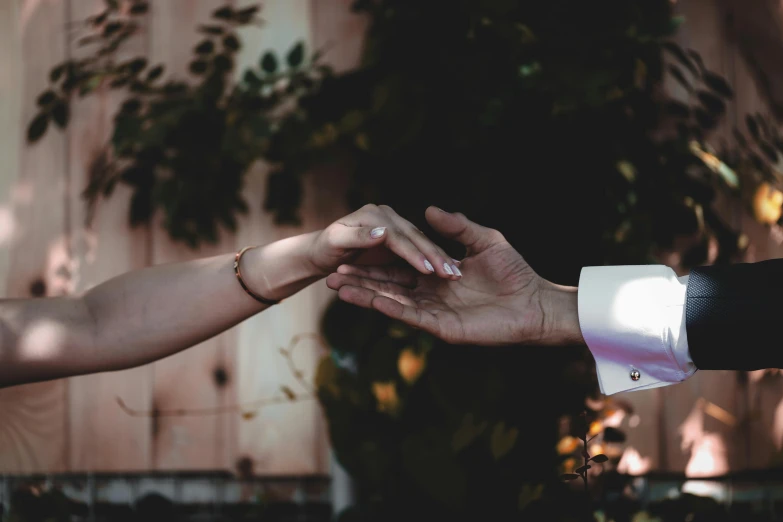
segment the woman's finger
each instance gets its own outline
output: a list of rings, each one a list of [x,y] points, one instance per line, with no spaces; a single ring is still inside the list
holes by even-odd
[[[341,224],[328,228],[328,242],[333,247],[346,250],[367,249],[375,247],[383,244],[387,231],[386,227],[382,226],[349,226]]]
[[[418,250],[424,254],[434,267],[436,273],[442,277],[455,280],[462,276],[460,269],[451,261],[451,257],[447,255],[445,251],[429,239],[425,234],[415,227],[412,223],[398,215],[394,210],[387,206],[382,205],[378,208],[395,224],[394,229],[397,233],[404,235]]]
[[[349,265],[341,265],[336,272],[340,274],[349,275],[382,281],[392,282],[407,288],[414,288],[417,284],[417,280],[418,274],[408,268],[389,266]]]
[[[386,234],[384,244],[389,250],[409,263],[416,270],[424,274],[436,273],[443,277],[450,277],[442,268],[438,269],[437,260],[432,260],[414,244],[404,232],[394,227],[389,227]]]

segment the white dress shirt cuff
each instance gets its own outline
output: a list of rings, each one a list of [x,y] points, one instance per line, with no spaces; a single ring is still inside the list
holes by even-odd
[[[595,359],[600,391],[607,395],[625,391],[654,388],[680,382],[691,376],[696,370],[688,351],[685,323],[685,305],[687,277],[679,279],[671,268],[661,265],[587,267],[582,269],[578,291],[578,312],[581,331],[588,347]]]

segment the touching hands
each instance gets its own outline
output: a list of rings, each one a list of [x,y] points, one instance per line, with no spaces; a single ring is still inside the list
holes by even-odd
[[[459,280],[461,274],[454,261],[438,246],[429,239],[411,223],[398,215],[394,210],[387,206],[366,205],[357,211],[340,219],[316,235],[311,247],[310,259],[317,272],[324,276],[334,272],[343,264],[360,265],[385,266],[402,258],[421,274],[435,274],[441,278],[452,280]]]
[[[428,332],[452,344],[470,344],[491,345],[524,344],[553,345],[582,343],[577,314],[576,290],[553,284],[538,276],[500,232],[476,224],[460,214],[448,213],[431,206],[426,213],[426,218],[435,231],[447,238],[453,239],[466,246],[466,257],[458,264],[462,277],[433,277],[424,270],[414,271],[395,267],[343,265],[327,278],[327,286],[338,291],[341,299],[352,304],[375,309],[391,317]],[[438,255],[445,256],[439,248]]]

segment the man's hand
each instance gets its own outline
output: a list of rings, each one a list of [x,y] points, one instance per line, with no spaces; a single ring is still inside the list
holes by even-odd
[[[498,231],[480,226],[460,214],[452,214],[430,206],[425,217],[435,231],[464,245],[467,250],[466,256],[458,265],[464,277],[455,281],[395,268],[344,265],[326,279],[328,287],[339,291],[339,297],[347,302],[380,311],[390,317],[426,331],[450,343],[491,345],[522,344],[554,345],[583,343],[578,323],[576,289],[555,285],[539,277]]]

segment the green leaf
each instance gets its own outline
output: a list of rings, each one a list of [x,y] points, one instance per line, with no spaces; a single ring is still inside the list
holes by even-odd
[[[614,442],[621,443],[626,441],[626,435],[622,431],[616,428],[610,427],[604,428],[603,438],[604,442]]]
[[[693,88],[689,81],[686,78],[680,68],[673,64],[669,64],[669,71],[672,76],[690,93],[693,89]]]
[[[223,44],[225,48],[232,51],[236,51],[240,49],[241,45],[239,39],[233,34],[231,34],[226,36],[223,40]]]
[[[61,64],[51,69],[49,77],[51,83],[56,83],[62,76],[65,70],[65,65]]]
[[[31,122],[28,128],[27,137],[28,142],[33,143],[37,142],[45,133],[47,129],[49,121],[49,115],[46,113],[39,113]]]
[[[262,56],[260,63],[262,70],[269,74],[273,74],[277,71],[278,67],[278,61],[276,57],[273,52],[269,51]]]
[[[743,148],[747,148],[748,147],[748,143],[744,135],[743,135],[736,127],[732,129],[732,133],[738,145]]]
[[[218,19],[226,20],[230,20],[234,15],[233,9],[229,6],[224,6],[217,9],[213,12],[212,17]]]
[[[498,460],[511,451],[516,443],[519,432],[517,428],[511,428],[507,430],[505,427],[505,423],[501,422],[495,425],[491,435],[490,446],[493,457]]]
[[[204,55],[212,53],[214,50],[214,43],[210,40],[204,40],[195,47],[194,52],[198,54]]]
[[[128,70],[133,74],[136,74],[142,71],[146,67],[148,62],[146,58],[142,58],[141,57],[130,61],[127,65]]]
[[[148,12],[149,6],[146,2],[137,2],[131,6],[130,10],[130,14],[135,15],[139,15]]]
[[[215,56],[213,63],[215,70],[225,72],[231,70],[233,67],[233,61],[231,57],[222,53],[221,55]]]
[[[734,95],[733,90],[725,79],[714,73],[708,71],[704,73],[703,78],[704,84],[708,86],[712,90],[728,99],[732,99]]]
[[[687,53],[691,58],[697,65],[702,73],[703,74],[707,72],[702,58],[699,53],[692,49],[688,49]]]
[[[691,60],[689,57],[677,43],[673,42],[664,42],[661,46],[671,54],[695,76],[699,76],[700,72],[696,65]]]
[[[291,68],[295,68],[299,67],[302,63],[304,59],[304,43],[300,41],[293,47],[289,51],[286,57],[287,64]]]
[[[109,37],[119,31],[124,25],[120,22],[112,22],[105,25],[103,31],[103,37]]]
[[[208,63],[203,60],[196,60],[191,62],[189,66],[189,70],[194,74],[199,75],[205,73],[208,67]]]
[[[211,35],[223,35],[224,31],[223,27],[215,25],[202,25],[198,28],[200,32]]]
[[[70,112],[68,103],[64,100],[60,100],[52,109],[52,118],[59,128],[64,129],[67,125],[69,121]]]
[[[470,446],[486,429],[489,424],[485,421],[477,424],[474,420],[473,414],[468,413],[464,417],[461,425],[452,438],[452,448],[456,453]]]
[[[164,65],[161,64],[151,69],[147,74],[147,82],[151,82],[159,78],[162,74],[164,70]]]
[[[719,116],[725,113],[726,106],[722,99],[707,91],[702,91],[697,92],[697,96],[704,107],[714,116]]]
[[[260,5],[252,5],[242,9],[237,12],[237,17],[245,19],[251,17],[257,13],[260,9]]]
[[[47,106],[51,104],[57,100],[57,96],[55,92],[51,90],[47,90],[38,97],[37,102],[38,106],[41,107]]]
[[[243,80],[249,87],[254,88],[258,88],[262,84],[262,80],[256,75],[254,71],[248,69],[244,74]]]
[[[560,476],[561,480],[568,481],[569,481],[580,478],[580,475],[572,473],[566,473],[568,474],[563,474]]]
[[[609,460],[607,456],[603,454],[599,454],[594,456],[590,459],[590,460],[596,463],[601,463],[606,462]]]

